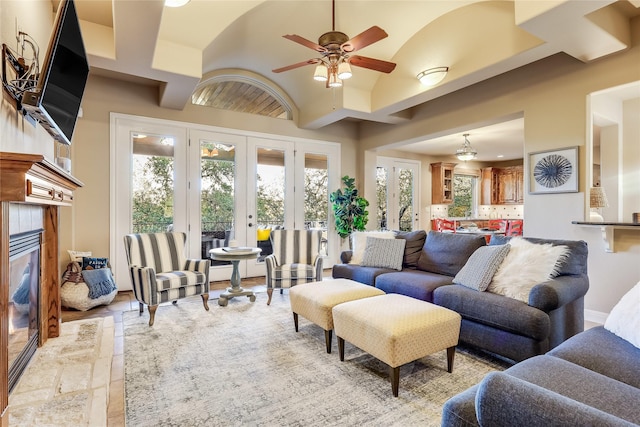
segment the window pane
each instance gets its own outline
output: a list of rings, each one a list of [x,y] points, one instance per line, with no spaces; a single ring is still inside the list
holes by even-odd
[[[285,201],[284,197],[285,191],[285,154],[282,150],[258,148],[257,159],[256,182],[256,198],[257,216],[256,220],[257,224],[256,233],[258,229],[272,229],[284,226]],[[265,257],[273,252],[270,242],[267,240],[258,244],[262,251],[257,261],[262,261]]]
[[[132,232],[137,233],[163,232],[172,229],[173,223],[174,162],[173,154],[174,150],[174,139],[169,137],[133,134],[132,179]]]
[[[400,196],[399,199],[399,210],[398,217],[399,229],[402,231],[411,231],[413,227],[413,186],[414,178],[412,169],[399,169],[398,183]]]
[[[305,166],[304,211],[305,229],[320,229],[323,233],[321,252],[322,255],[326,255],[327,239],[328,203],[328,187],[327,156],[309,153],[305,153]]]
[[[453,203],[448,206],[448,217],[471,217],[476,211],[476,201],[475,190],[477,181],[477,177],[468,175],[464,175],[454,174],[454,198]]]
[[[234,224],[235,168],[235,146],[211,141],[201,140],[200,145],[201,169],[201,227],[202,239],[201,244],[202,258],[209,258],[209,249],[227,246],[232,237]],[[228,262],[212,261],[212,265],[230,264]]]
[[[388,188],[388,169],[381,167],[377,167],[376,174],[376,184],[377,206],[376,218],[378,230],[387,230]]]

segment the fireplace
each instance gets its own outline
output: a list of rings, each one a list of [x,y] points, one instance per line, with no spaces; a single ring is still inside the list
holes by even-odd
[[[60,320],[59,224],[59,206],[73,206],[74,190],[82,186],[81,182],[39,154],[0,152],[0,245],[0,360],[0,426],[7,426],[9,417],[8,402],[9,390],[15,386],[21,372],[26,366],[37,347],[41,346],[49,339],[59,336]]]
[[[9,271],[8,335],[9,392],[13,389],[37,348],[39,339],[40,263],[40,253],[42,229],[31,231],[9,236]]]

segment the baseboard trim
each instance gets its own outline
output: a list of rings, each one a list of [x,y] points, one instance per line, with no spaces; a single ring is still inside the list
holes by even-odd
[[[585,310],[584,315],[586,321],[603,324],[605,323],[607,316],[608,318],[608,313],[600,312],[592,310],[586,309]]]

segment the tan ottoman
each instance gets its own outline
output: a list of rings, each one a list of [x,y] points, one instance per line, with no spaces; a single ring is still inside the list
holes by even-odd
[[[330,280],[301,284],[291,288],[289,292],[290,302],[294,320],[295,329],[298,333],[298,315],[302,316],[308,320],[324,329],[327,353],[331,353],[331,346],[333,323],[332,310],[334,306],[346,302],[374,296],[385,295],[383,291],[371,286],[347,279]]]
[[[338,340],[340,360],[344,362],[344,344],[345,340],[365,351],[390,366],[390,372],[393,396],[398,397],[399,375],[400,366],[441,350],[447,350],[447,371],[452,372],[455,347],[458,343],[461,320],[461,316],[452,310],[406,296],[395,294],[387,294],[356,301],[346,302],[333,308],[334,329]]]

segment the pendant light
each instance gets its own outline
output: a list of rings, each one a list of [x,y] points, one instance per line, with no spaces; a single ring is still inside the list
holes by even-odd
[[[470,135],[468,134],[463,134],[464,138],[464,142],[462,146],[456,151],[456,156],[459,160],[463,161],[467,161],[475,159],[477,155],[477,151],[473,148],[467,138]]]

